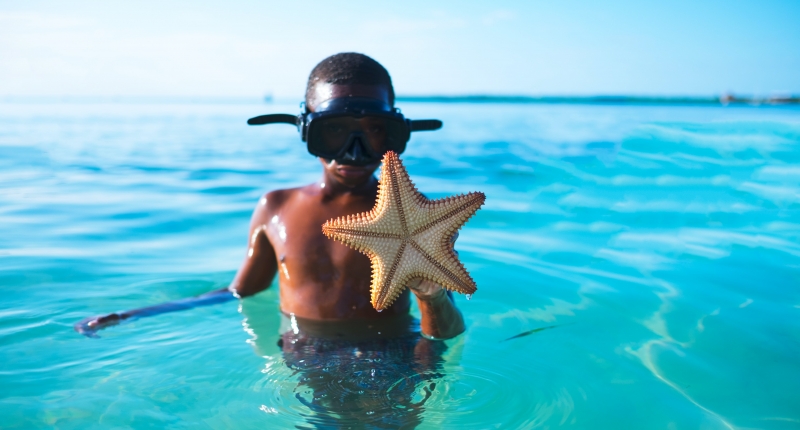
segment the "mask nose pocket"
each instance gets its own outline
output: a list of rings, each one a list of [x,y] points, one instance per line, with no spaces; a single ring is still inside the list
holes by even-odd
[[[366,148],[364,138],[360,133],[353,133],[349,139],[345,150],[339,158],[340,161],[346,164],[368,164],[373,161],[374,161],[370,154]]]

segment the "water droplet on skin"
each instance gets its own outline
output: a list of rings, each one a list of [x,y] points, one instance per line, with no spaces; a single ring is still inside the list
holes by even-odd
[[[466,298],[467,300],[471,300],[472,294],[466,294]]]

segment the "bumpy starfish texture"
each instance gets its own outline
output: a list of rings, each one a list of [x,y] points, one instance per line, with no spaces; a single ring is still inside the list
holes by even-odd
[[[329,220],[322,226],[323,232],[327,237],[337,240],[365,254],[370,258],[372,267],[371,302],[374,308],[380,311],[390,306],[411,280],[418,278],[430,280],[449,290],[471,295],[478,288],[458,258],[451,241],[456,232],[484,204],[485,196],[481,191],[435,200],[429,200],[418,192],[397,155],[390,150],[384,156],[376,206],[371,211]]]

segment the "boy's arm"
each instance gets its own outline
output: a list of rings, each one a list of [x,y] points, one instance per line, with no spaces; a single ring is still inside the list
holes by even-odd
[[[194,297],[172,301],[151,306],[85,318],[74,325],[74,330],[88,337],[97,337],[96,332],[107,327],[119,324],[123,321],[172,312],[225,302],[235,298],[233,294],[226,288],[216,290]]]
[[[277,261],[274,248],[270,242],[266,232],[266,226],[270,216],[268,208],[267,199],[262,199],[252,215],[250,228],[249,245],[246,257],[242,263],[238,272],[228,288],[237,297],[246,297],[264,290],[269,287],[277,271]]]
[[[152,306],[85,318],[74,325],[76,331],[89,337],[96,337],[96,332],[102,329],[128,320],[225,302],[236,298],[249,296],[257,293],[267,288],[271,283],[277,269],[274,250],[270,244],[264,228],[268,215],[266,201],[262,199],[253,214],[251,221],[248,252],[237,274],[229,287],[216,290],[194,297],[172,301]]]
[[[420,280],[413,282],[409,286],[416,296],[421,314],[421,328],[424,335],[437,339],[448,339],[457,336],[465,331],[465,327],[463,317],[453,301],[451,293],[436,283],[426,280]]]

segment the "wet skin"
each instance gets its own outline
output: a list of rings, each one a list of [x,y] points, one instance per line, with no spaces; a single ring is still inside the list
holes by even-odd
[[[409,313],[411,293],[407,290],[385,311],[378,313],[370,303],[371,265],[366,256],[338,242],[326,238],[322,233],[321,225],[329,219],[369,211],[374,207],[377,198],[378,184],[374,174],[380,162],[361,166],[342,164],[335,160],[320,159],[322,166],[322,177],[318,182],[299,188],[272,191],[261,199],[252,213],[247,254],[230,287],[194,298],[145,308],[86,319],[76,324],[76,330],[90,336],[97,330],[129,318],[150,315],[192,307],[193,299],[197,306],[223,301],[232,296],[247,297],[268,288],[276,274],[279,278],[281,311],[311,320],[387,320]],[[441,339],[451,338],[464,331],[463,319],[447,291],[433,282],[416,280],[409,285],[418,302],[421,313],[420,325],[424,334]],[[306,103],[311,112],[321,103],[331,98],[354,96],[374,98],[392,103],[387,90],[383,86],[317,84],[313,95]]]

